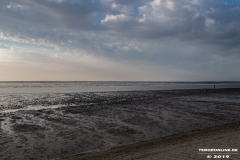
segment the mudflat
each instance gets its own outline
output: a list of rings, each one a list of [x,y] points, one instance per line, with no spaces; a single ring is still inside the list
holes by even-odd
[[[57,94],[38,94],[0,95],[0,159],[49,159],[91,151],[100,151],[109,149],[113,147],[121,146],[166,136],[214,126],[226,124],[240,121],[240,89],[209,89],[207,94],[202,88],[195,90],[178,90],[158,91],[106,92]]]

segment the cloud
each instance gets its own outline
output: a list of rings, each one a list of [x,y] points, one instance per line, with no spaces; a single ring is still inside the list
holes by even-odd
[[[222,62],[221,58],[226,59],[227,63],[224,65],[226,72],[230,66],[240,67],[237,63],[239,59],[240,39],[240,12],[238,3],[229,4],[221,0],[187,0],[183,1],[175,0],[100,0],[93,1],[83,0],[19,0],[1,0],[0,5],[0,21],[5,22],[0,24],[0,39],[19,43],[23,43],[54,48],[54,52],[41,50],[41,53],[25,48],[27,52],[21,52],[20,57],[27,59],[40,58],[42,54],[47,58],[66,58],[70,61],[74,61],[74,55],[85,56],[93,56],[94,58],[107,60],[118,63],[125,62],[130,64],[143,63],[153,67],[161,66],[161,68],[169,68],[163,66],[169,66],[173,67],[172,71],[177,71],[173,68],[179,69],[188,73],[198,72],[202,75],[206,72],[206,68],[213,68],[213,70],[222,70],[224,67],[216,68],[215,65]],[[8,49],[6,44],[0,44],[0,49]]]
[[[106,15],[106,18],[100,22],[102,22],[102,23],[114,21],[115,22],[119,22],[117,23],[121,22],[120,23],[123,21],[128,21],[131,19],[129,17],[123,14],[119,15]]]
[[[7,49],[10,48],[5,45],[0,43],[0,48],[3,49]]]
[[[89,1],[75,1],[71,0],[67,1],[63,0],[59,1],[55,0],[32,1],[22,0],[7,2],[9,1],[3,0],[2,3],[1,17],[6,23],[0,25],[2,33],[7,34],[12,34],[16,37],[27,40],[31,39],[36,41],[40,40],[49,43],[61,46],[61,43],[66,37],[73,38],[73,35],[80,36],[84,33],[87,40],[90,34],[96,34],[100,37],[104,35],[109,36],[117,36],[122,35],[130,40],[135,38],[150,39],[159,39],[165,37],[174,37],[180,40],[205,39],[206,43],[214,41],[226,46],[230,45],[230,39],[235,42],[239,39],[239,31],[240,13],[238,5],[227,6],[223,1],[217,0],[216,1],[198,0],[177,1],[171,0],[156,0],[144,3],[144,1],[129,1],[107,0],[103,0],[98,3],[93,3]],[[97,13],[101,13],[106,14],[104,18],[99,21],[103,22],[96,25],[97,18],[96,17]],[[139,13],[133,13],[133,7],[139,5],[138,10]],[[237,45],[236,42],[231,45]],[[58,41],[59,37],[61,41]],[[29,43],[35,43],[34,41]]]

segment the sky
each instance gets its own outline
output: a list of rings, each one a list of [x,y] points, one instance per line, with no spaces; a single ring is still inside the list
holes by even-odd
[[[0,81],[240,81],[240,0],[0,0]]]

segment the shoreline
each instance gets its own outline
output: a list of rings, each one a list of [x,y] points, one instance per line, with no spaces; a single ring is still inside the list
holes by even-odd
[[[160,158],[157,152],[159,151],[160,156],[168,153],[162,153],[163,150],[167,150],[169,148],[175,148],[176,152],[179,148],[179,146],[182,146],[184,142],[188,142],[189,147],[188,148],[193,146],[193,144],[198,143],[201,145],[201,141],[206,145],[208,144],[203,141],[209,141],[212,139],[216,139],[220,140],[226,138],[226,136],[229,136],[229,143],[225,144],[224,143],[225,147],[219,146],[217,149],[227,149],[231,146],[230,150],[234,148],[240,150],[236,147],[240,145],[240,136],[237,140],[235,136],[232,136],[236,134],[236,133],[240,135],[240,121],[236,122],[207,128],[194,130],[189,132],[180,133],[162,137],[155,139],[145,141],[141,141],[136,143],[111,148],[111,149],[100,151],[85,152],[77,154],[53,159],[54,160],[86,160],[114,159],[118,160],[123,159],[150,159]],[[196,154],[195,158],[191,157],[187,158],[185,156],[184,159],[206,159],[202,155]],[[232,155],[225,152],[225,155],[231,155],[232,158],[240,158],[240,154]],[[187,153],[183,153],[178,155],[179,159]],[[211,148],[216,149],[217,146],[213,144]],[[152,152],[152,149],[157,149],[157,151]],[[205,147],[204,149],[209,149]],[[197,152],[199,150],[194,150]],[[221,136],[226,135],[223,137]],[[175,152],[174,150],[171,151]],[[208,154],[211,155],[211,153]]]

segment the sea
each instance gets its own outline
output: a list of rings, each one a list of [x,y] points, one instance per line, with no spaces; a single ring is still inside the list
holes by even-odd
[[[120,91],[135,91],[158,90],[168,90],[189,89],[211,89],[234,88],[240,88],[240,81],[211,81],[205,82],[207,81],[201,82],[173,82],[167,81],[169,82],[155,81],[0,81],[0,95],[25,94],[32,94],[55,93],[67,93],[90,92],[97,92]]]

